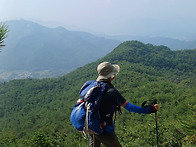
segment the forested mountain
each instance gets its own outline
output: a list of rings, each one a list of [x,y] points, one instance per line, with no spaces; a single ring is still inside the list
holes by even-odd
[[[48,28],[32,22],[24,20],[18,20],[14,21],[8,21],[4,24],[8,25],[9,35],[5,42],[6,45],[0,55],[0,77],[13,79],[17,78],[36,77],[47,77],[63,75],[79,67],[96,60],[104,56],[108,53],[112,51],[120,42],[115,40],[106,39],[102,37],[97,37],[91,34],[83,32],[74,31],[70,31],[62,27],[52,28]]]
[[[159,143],[160,147],[171,147],[176,146],[191,147],[196,145],[195,123],[196,100],[195,102],[196,92],[196,49],[190,50],[173,51],[164,46],[154,46],[150,44],[146,44],[136,41],[128,41],[121,44],[110,53],[103,58],[79,68],[72,72],[64,76],[58,78],[36,79],[12,80],[12,81],[0,84],[0,146],[31,146],[35,147],[42,146],[67,146],[74,147],[80,145],[86,147],[89,142],[83,138],[81,133],[74,131],[74,139],[72,142],[73,128],[70,122],[70,115],[72,108],[77,100],[80,87],[82,86],[85,81],[96,79],[97,75],[96,68],[99,63],[103,61],[107,61],[118,64],[122,67],[120,72],[113,84],[120,91],[123,96],[133,104],[140,105],[144,100],[157,98],[160,109],[158,117]],[[117,115],[116,124],[116,133],[123,147],[131,147],[129,146],[139,147],[143,146],[150,147],[156,146],[156,138],[154,114],[144,115],[131,113],[122,108],[122,115]]]

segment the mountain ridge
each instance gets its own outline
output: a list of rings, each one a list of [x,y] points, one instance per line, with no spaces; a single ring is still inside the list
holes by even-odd
[[[191,49],[195,49],[196,47],[196,41],[195,39],[191,40],[188,40],[176,38],[165,37],[159,36],[140,36],[124,35],[118,35],[114,36],[104,35],[98,35],[101,36],[106,37],[106,38],[118,40],[122,42],[132,40],[136,40],[140,41],[144,43],[147,43],[155,45],[163,45],[168,47],[172,50],[178,50]]]
[[[140,40],[145,43],[149,43],[155,45],[162,45],[167,46],[173,50],[178,46],[181,49],[190,49],[196,47],[195,41],[189,42],[182,41],[173,39],[173,40],[166,38],[155,38],[132,36],[110,37],[106,36],[102,37],[91,34],[86,32],[74,31],[70,31],[61,26],[54,28],[49,28],[33,22],[25,20],[15,20],[13,21],[7,21],[9,28],[9,35],[5,41],[6,45],[4,50],[0,53],[0,81],[15,79],[28,78],[30,77],[35,78],[58,77],[68,73],[79,67],[103,57],[110,52],[123,41],[132,40]]]

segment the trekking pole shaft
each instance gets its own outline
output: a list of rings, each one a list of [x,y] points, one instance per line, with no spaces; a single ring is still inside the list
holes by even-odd
[[[157,143],[157,147],[158,147],[158,137],[159,139],[158,132],[158,127],[157,116],[157,112],[155,112],[155,116],[156,126],[156,133]]]

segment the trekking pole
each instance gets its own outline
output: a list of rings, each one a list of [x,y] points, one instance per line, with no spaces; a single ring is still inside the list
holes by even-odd
[[[156,129],[156,133],[157,143],[157,147],[159,146],[158,141],[159,137],[158,132],[158,122],[157,111],[156,110],[155,115]],[[157,104],[157,100],[156,98],[153,102],[153,106],[155,104]]]
[[[155,112],[155,116],[156,126],[156,133],[157,143],[157,147],[159,146],[158,143],[158,137],[159,139],[158,130],[158,125],[157,116],[157,112]]]
[[[144,107],[150,107],[156,104],[157,104],[157,99],[153,99],[155,100],[148,100],[143,102],[141,106]],[[157,116],[157,112],[155,112],[155,116],[156,128],[156,136],[157,142],[156,140],[157,144],[157,147],[159,146],[158,141],[159,136],[158,133],[158,123]]]

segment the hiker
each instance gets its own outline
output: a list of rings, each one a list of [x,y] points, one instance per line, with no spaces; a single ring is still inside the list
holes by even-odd
[[[158,104],[153,105],[150,107],[146,108],[134,105],[129,102],[119,93],[117,89],[116,90],[112,84],[111,85],[112,79],[113,81],[118,73],[119,73],[120,69],[119,65],[112,65],[111,63],[107,62],[102,62],[97,66],[98,77],[96,81],[107,83],[106,86],[102,99],[100,106],[99,112],[101,121],[104,122],[103,131],[101,134],[98,134],[90,135],[90,146],[93,147],[100,147],[101,143],[105,145],[107,147],[121,147],[121,146],[116,135],[115,136],[114,127],[113,116],[115,112],[117,107],[121,106],[125,108],[127,110],[131,112],[148,114],[150,113],[154,113],[159,110],[158,109]]]

